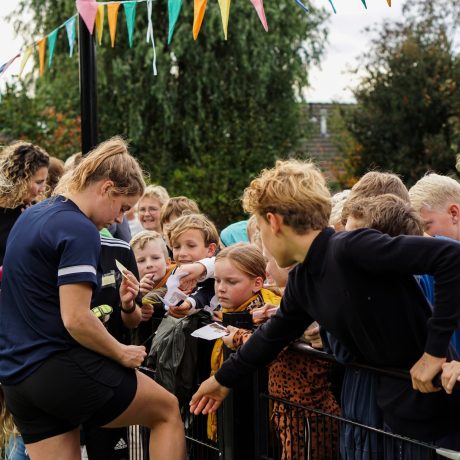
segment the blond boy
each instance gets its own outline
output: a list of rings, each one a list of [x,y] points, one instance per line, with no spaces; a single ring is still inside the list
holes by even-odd
[[[459,226],[460,218],[460,184],[455,180],[449,177],[431,173],[423,177],[409,190],[409,194],[412,205],[425,222],[425,232],[431,236],[445,236],[456,240],[460,240],[460,230]]]
[[[312,321],[316,320],[338,339],[358,360],[378,367],[411,368],[412,382],[387,377],[378,390],[385,421],[392,431],[417,439],[444,444],[447,440],[460,449],[460,421],[457,416],[460,398],[436,391],[431,381],[446,360],[450,337],[460,318],[457,300],[460,296],[460,245],[451,241],[411,236],[391,237],[374,230],[364,229],[354,232],[335,233],[328,225],[331,206],[330,195],[323,176],[312,163],[291,160],[277,162],[274,168],[263,171],[244,192],[243,201],[244,210],[255,214],[263,243],[283,268],[298,262],[291,273],[279,311],[235,354],[231,356],[217,373],[202,384],[191,400],[191,411],[195,413],[215,411],[236,382],[257,367],[267,365],[292,340],[298,338]],[[436,303],[432,313],[413,277],[413,273],[433,273],[437,288]],[[425,392],[434,392],[427,397]]]
[[[214,256],[219,240],[219,236],[217,230],[212,222],[205,216],[201,214],[188,214],[180,217],[169,226],[167,230],[167,237],[171,245],[173,253],[173,258],[178,267],[196,262],[203,262],[203,259],[209,258]],[[169,306],[169,315],[177,317],[182,317],[192,312],[192,309],[199,309],[209,305],[211,300],[214,295],[214,278],[209,278],[202,282],[199,282],[193,292],[190,292],[187,298],[181,305],[174,307]]]

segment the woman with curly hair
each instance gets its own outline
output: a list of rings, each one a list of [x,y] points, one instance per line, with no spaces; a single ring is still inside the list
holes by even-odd
[[[34,203],[37,198],[45,189],[49,165],[49,155],[39,147],[30,143],[24,142],[15,142],[5,147],[0,154],[0,266],[2,265],[6,247],[6,242],[11,229],[17,219],[25,208]]]

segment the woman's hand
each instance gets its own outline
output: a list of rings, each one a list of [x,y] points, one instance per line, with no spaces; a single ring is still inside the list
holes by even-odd
[[[118,360],[120,364],[126,367],[131,368],[138,368],[143,362],[147,354],[144,346],[128,345],[122,345],[122,350]]]
[[[119,289],[121,304],[123,309],[128,310],[133,306],[136,297],[139,291],[139,282],[132,272],[127,270],[123,274],[123,278]]]
[[[323,347],[320,332],[320,328],[319,326],[316,322],[311,325],[304,331],[303,336],[303,340],[310,344],[313,348],[320,349]]]
[[[228,396],[230,389],[218,383],[214,376],[212,376],[202,383],[196,393],[192,397],[190,403],[190,412],[196,415],[201,414],[199,413],[207,414],[211,412],[215,412],[221,404],[224,399]]]
[[[268,303],[263,306],[258,308],[254,308],[251,312],[253,319],[253,323],[256,324],[260,324],[265,322],[277,311],[279,307],[276,305],[270,304]]]
[[[142,304],[141,309],[141,321],[146,321],[150,320],[153,314],[154,310],[154,308],[152,304]]]

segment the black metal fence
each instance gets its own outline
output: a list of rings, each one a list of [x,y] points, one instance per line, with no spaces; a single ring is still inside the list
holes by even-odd
[[[460,453],[437,448],[418,441],[413,440],[334,415],[323,412],[313,407],[307,407],[267,395],[267,370],[261,370],[238,385],[231,393],[217,413],[217,442],[212,442],[208,437],[207,416],[201,415],[196,416],[189,413],[188,406],[183,408],[183,414],[187,443],[187,460],[240,460],[253,459],[276,460],[325,460],[332,459],[355,460],[425,460],[451,458],[460,460]],[[131,427],[131,451],[130,460],[148,460],[148,431],[142,428],[135,432]],[[312,349],[304,345],[295,346],[296,350],[311,356],[334,360],[331,356]],[[400,371],[390,371],[378,369],[376,372],[404,377]]]

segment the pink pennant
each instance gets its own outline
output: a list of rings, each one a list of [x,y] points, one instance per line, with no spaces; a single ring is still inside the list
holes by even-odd
[[[97,2],[94,0],[77,0],[76,3],[77,9],[84,22],[87,27],[90,34],[94,33],[93,32],[98,6]]]
[[[266,32],[268,32],[268,26],[266,18],[263,4],[263,0],[251,0],[251,2],[256,10],[260,20]]]

